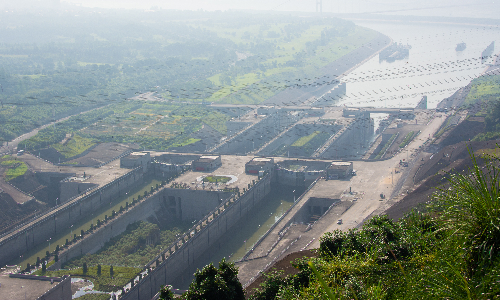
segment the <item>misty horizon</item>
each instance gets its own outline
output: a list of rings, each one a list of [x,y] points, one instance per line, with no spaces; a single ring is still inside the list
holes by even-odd
[[[89,8],[140,10],[160,10],[219,11],[242,10],[252,11],[315,12],[320,10],[324,13],[343,14],[376,14],[399,15],[426,16],[460,17],[477,18],[486,18],[499,19],[497,12],[500,8],[500,3],[489,0],[472,1],[468,0],[456,1],[447,0],[433,1],[427,0],[418,2],[406,0],[398,1],[381,1],[359,0],[346,2],[331,0],[323,0],[321,9],[315,0],[304,1],[298,0],[275,0],[267,1],[261,0],[249,1],[210,0],[172,1],[148,0],[144,1],[88,0],[24,0],[13,2],[2,0],[0,4],[0,8],[6,10],[55,8],[66,5]]]

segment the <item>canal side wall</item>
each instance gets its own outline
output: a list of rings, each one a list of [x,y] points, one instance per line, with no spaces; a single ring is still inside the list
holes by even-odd
[[[21,229],[13,234],[8,235],[0,240],[0,265],[5,265],[10,261],[22,255],[32,248],[44,243],[48,243],[47,240],[56,236],[60,231],[69,227],[79,221],[87,215],[110,203],[117,198],[139,183],[143,182],[143,178],[144,174],[142,168],[137,168],[105,185],[100,188],[86,194],[56,207],[29,227]]]
[[[135,205],[130,207],[122,214],[107,222],[105,225],[98,228],[84,236],[84,238],[63,252],[59,253],[59,261],[47,268],[50,270],[56,270],[61,268],[62,264],[76,257],[86,254],[91,254],[98,251],[112,238],[124,232],[129,224],[139,221],[146,220],[152,215],[154,215],[159,206],[164,191],[161,188],[154,192]]]
[[[203,255],[208,248],[218,243],[224,243],[225,233],[265,197],[271,191],[271,175],[266,175],[244,194],[226,208],[219,215],[211,214],[207,215],[200,223],[202,223],[210,216],[215,215],[214,219],[199,231],[161,263],[138,283],[126,294],[120,300],[148,300],[153,298],[160,289],[162,285],[171,284],[178,281],[187,271],[192,268],[195,261]],[[225,207],[223,203],[219,208]]]
[[[360,155],[366,151],[366,147],[369,147],[369,142],[374,133],[373,127],[373,123],[369,117],[369,114],[364,114],[351,123],[347,129],[339,137],[319,156],[324,159],[351,159]]]

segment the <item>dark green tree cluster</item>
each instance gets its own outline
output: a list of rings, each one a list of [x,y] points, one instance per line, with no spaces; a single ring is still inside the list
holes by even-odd
[[[237,277],[238,271],[234,264],[227,262],[224,258],[219,264],[219,268],[217,268],[212,264],[205,266],[202,270],[198,270],[195,274],[195,278],[189,287],[189,291],[181,297],[187,300],[241,300],[245,299],[243,288]]]

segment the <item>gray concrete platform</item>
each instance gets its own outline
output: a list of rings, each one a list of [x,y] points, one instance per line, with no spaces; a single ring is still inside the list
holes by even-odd
[[[258,180],[258,175],[245,174],[245,164],[253,159],[253,156],[222,155],[221,158],[222,162],[222,166],[213,171],[207,172],[189,171],[175,179],[175,183],[182,183],[187,184],[188,188],[199,190],[222,190],[225,188],[239,188],[242,193],[242,188],[248,188],[248,184],[252,183],[252,180]],[[219,176],[226,175],[231,175],[237,177],[236,182],[225,184],[205,183],[204,186],[200,180],[199,182],[200,177],[211,175]]]

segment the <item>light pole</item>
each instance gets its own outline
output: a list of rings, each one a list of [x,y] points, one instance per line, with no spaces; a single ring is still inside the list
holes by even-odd
[[[70,228],[71,231],[70,236],[70,241],[73,237],[72,230],[72,227],[75,225],[71,225]]]
[[[294,203],[296,201],[295,192],[295,190],[291,191],[293,192],[294,198]]]
[[[47,240],[49,244],[48,250],[50,255],[50,246],[51,238],[50,238]]]

